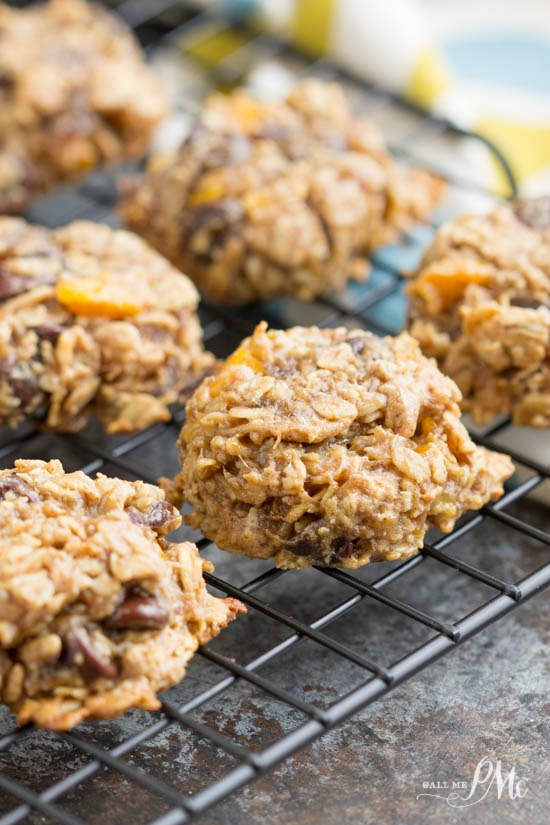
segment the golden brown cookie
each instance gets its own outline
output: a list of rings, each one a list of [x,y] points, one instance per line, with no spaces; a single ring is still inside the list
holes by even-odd
[[[463,216],[443,226],[436,235],[408,289],[410,300],[410,332],[418,339],[424,352],[437,358],[442,370],[456,381],[463,394],[462,408],[478,423],[487,422],[498,414],[510,414],[515,424],[550,427],[550,197],[543,197],[501,205],[488,214]]]
[[[60,461],[17,461],[14,468],[0,472],[0,700],[10,706],[21,724],[31,721],[51,729],[68,729],[89,717],[106,718],[117,716],[130,707],[154,710],[161,706],[155,694],[182,680],[187,664],[199,645],[206,643],[244,608],[237,600],[215,598],[207,592],[202,575],[203,568],[212,569],[189,542],[174,544],[162,538],[182,522],[179,513],[165,501],[162,491],[152,485],[109,478],[100,474],[93,480],[82,472],[64,473]]]
[[[363,278],[368,274],[367,252],[393,238],[415,220],[427,218],[441,194],[443,182],[424,170],[404,168],[389,156],[379,133],[369,122],[352,114],[338,85],[310,79],[299,84],[282,103],[262,102],[241,89],[228,96],[215,94],[208,98],[196,126],[177,153],[154,158],[143,181],[130,187],[122,201],[121,212],[130,225],[171,260],[184,269],[209,299],[237,304],[284,294],[306,299],[343,287],[348,277]]]
[[[140,157],[148,147],[153,131],[167,111],[167,100],[163,89],[146,65],[138,44],[121,19],[101,6],[78,0],[50,0],[42,4],[19,10],[0,3],[0,213],[20,211],[33,197],[59,183],[77,178],[100,164]]]
[[[336,566],[354,568],[371,561],[404,559],[417,552],[429,527],[450,531],[460,515],[502,495],[502,482],[514,472],[510,458],[474,445],[459,418],[460,393],[453,381],[443,375],[408,334],[382,339],[362,330],[301,328],[275,332],[262,323],[228,360],[217,375],[206,379],[187,404],[187,417],[179,439],[182,469],[173,489],[194,505],[190,523],[225,550],[263,558],[273,557],[278,567]]]
[[[92,412],[100,415],[110,433],[140,430],[153,422],[169,419],[168,404],[177,400],[184,387],[204,374],[214,359],[202,350],[201,329],[195,312],[199,296],[189,280],[135,235],[83,220],[52,231],[28,224],[20,218],[0,218],[0,426],[15,425],[26,418],[34,418],[50,429],[77,430],[83,426]]]

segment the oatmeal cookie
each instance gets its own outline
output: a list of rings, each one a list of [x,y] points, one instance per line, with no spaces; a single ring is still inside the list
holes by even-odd
[[[209,96],[197,124],[178,152],[153,158],[144,181],[130,184],[121,204],[121,213],[128,223],[171,260],[184,269],[210,299],[237,304],[289,293],[305,300],[344,286],[347,277],[366,278],[368,251],[388,241],[417,219],[425,219],[440,196],[443,182],[422,169],[406,169],[389,156],[379,133],[367,120],[352,115],[339,86],[312,79],[301,82],[282,103],[259,101],[243,90]]]
[[[154,422],[170,418],[167,404],[177,400],[181,391],[208,369],[214,359],[203,351],[200,325],[195,312],[199,296],[190,281],[135,235],[83,220],[52,231],[25,223],[21,218],[0,218],[0,426],[16,425],[25,418],[35,418],[51,429],[76,430],[82,427],[92,412],[99,413],[110,433],[140,430]]]
[[[131,707],[155,710],[161,706],[155,694],[180,681],[197,647],[209,641],[244,608],[237,600],[212,597],[206,590],[201,571],[213,567],[201,559],[193,543],[170,543],[162,537],[180,524],[181,518],[157,487],[140,482],[129,482],[100,475],[94,480],[81,472],[65,473],[59,460],[50,462],[18,460],[13,469],[0,471],[0,700],[10,706],[21,724],[31,721],[51,729],[68,729],[89,717],[104,718],[115,717]]]
[[[140,157],[148,146],[154,130],[168,108],[163,88],[147,67],[137,43],[120,18],[98,5],[91,5],[81,0],[50,0],[27,9],[15,9],[0,3],[0,209],[0,213],[18,212],[36,195],[63,181],[75,179],[99,164]]]
[[[423,356],[417,343],[407,334],[382,339],[362,330],[302,328],[271,332],[262,323],[225,363],[218,375],[206,379],[187,404],[187,418],[178,440],[183,468],[172,487],[195,506],[189,521],[224,550],[265,558],[272,557],[280,568],[303,568],[314,564],[354,568],[372,561],[405,559],[418,551],[429,526],[449,532],[463,511],[477,509],[502,494],[502,482],[514,472],[510,458],[474,445],[459,418],[460,393],[453,381],[440,373],[434,361]]]
[[[463,410],[470,413],[474,421],[483,423],[502,413],[511,415],[515,424],[550,427],[550,196],[501,205],[489,214],[464,216],[443,226],[436,235],[408,289],[410,300],[410,332],[418,339],[425,354],[436,357],[443,371],[455,380],[463,394]]]

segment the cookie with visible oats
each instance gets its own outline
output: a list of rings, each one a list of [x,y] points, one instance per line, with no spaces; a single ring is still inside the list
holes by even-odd
[[[101,6],[77,0],[50,0],[42,4],[19,10],[0,2],[0,209],[0,213],[19,212],[36,196],[63,182],[72,180],[101,164],[140,157],[148,147],[154,130],[167,110],[167,100],[163,89],[146,64],[136,40],[121,19]]]
[[[301,328],[269,332],[263,323],[224,364],[218,374],[205,380],[187,404],[187,417],[178,441],[183,469],[172,486],[172,494],[193,503],[190,523],[226,551],[273,559],[280,568],[302,568],[315,565],[355,568],[372,561],[405,559],[417,552],[429,527],[450,531],[461,514],[500,496],[504,480],[514,472],[509,457],[475,446],[459,419],[459,392],[454,382],[439,371],[434,360],[423,357],[416,341],[407,334],[382,339],[362,330]]]
[[[52,231],[25,223],[21,218],[0,218],[0,426],[13,426],[30,417],[48,428],[59,430],[79,430],[93,412],[99,414],[110,433],[138,431],[154,422],[169,419],[168,403],[177,401],[186,386],[198,380],[214,361],[202,348],[201,328],[196,314],[198,294],[189,280],[135,235],[90,222],[77,222]]]
[[[212,565],[201,559],[193,543],[170,543],[162,537],[180,524],[182,516],[165,500],[162,491],[152,485],[109,478],[100,474],[94,480],[81,472],[65,473],[60,462],[19,461],[13,469],[0,471],[0,701],[9,705],[21,724],[31,721],[50,729],[67,729],[90,717],[111,718],[132,707],[154,710],[161,706],[155,694],[182,680],[187,663],[200,645],[206,643],[244,608],[237,600],[215,598],[206,591],[202,573]]]
[[[189,275],[209,299],[236,304],[282,295],[294,295],[305,300],[344,286],[348,276],[360,280],[368,275],[367,252],[392,239],[415,220],[426,219],[442,193],[442,181],[422,169],[406,169],[389,156],[379,132],[365,119],[352,115],[339,85],[309,79],[299,83],[283,102],[260,101],[241,88],[228,96],[215,94],[208,98],[196,125],[177,153],[154,158],[144,179],[130,186],[122,200],[121,212],[129,225]]]
[[[510,414],[515,424],[550,427],[550,196],[502,204],[488,214],[464,216],[448,223],[438,231],[408,289],[410,299],[409,330],[417,339],[426,354],[436,357],[443,371],[455,380],[463,394],[462,407],[480,424],[499,414]]]

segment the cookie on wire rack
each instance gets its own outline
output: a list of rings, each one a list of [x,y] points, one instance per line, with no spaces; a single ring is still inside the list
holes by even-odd
[[[72,431],[80,429],[94,412],[101,417],[109,433],[137,431],[170,417],[168,404],[177,401],[187,385],[197,381],[211,365],[214,358],[203,351],[201,330],[196,311],[199,296],[191,282],[136,235],[83,220],[51,231],[16,218],[0,217],[0,426],[13,426],[30,417],[49,429]]]
[[[380,134],[370,122],[351,113],[340,86],[311,79],[300,82],[282,103],[260,101],[241,88],[229,95],[214,94],[206,100],[200,118],[178,151],[153,158],[144,179],[129,182],[119,210],[128,224],[189,275],[209,299],[235,305],[285,294],[307,299],[343,287],[350,276],[360,280],[368,275],[367,252],[393,239],[416,220],[426,219],[441,196],[443,181],[423,169],[405,168],[389,155]]]
[[[511,414],[514,424],[550,427],[550,196],[502,204],[490,213],[463,216],[444,225],[435,236],[408,288],[410,300],[409,327],[426,354],[437,358],[442,370],[456,381],[463,394],[462,407],[478,423],[484,423],[501,414]]]
[[[0,2],[0,209],[0,213],[19,212],[36,196],[63,182],[75,180],[99,165],[142,156],[148,147],[155,129],[168,110],[167,97],[160,83],[147,66],[138,44],[133,35],[120,18],[100,5],[77,0],[50,0],[21,10]]]
[[[217,635],[244,608],[236,599],[218,599],[207,592],[202,573],[213,566],[201,559],[193,543],[170,543],[162,537],[180,524],[181,517],[157,487],[140,482],[130,482],[98,474],[95,480],[81,472],[65,473],[60,461],[18,461],[12,469],[0,471],[0,700],[10,706],[21,724],[31,721],[51,729],[68,729],[88,718],[111,718],[132,707],[154,710],[161,706],[156,694],[179,682],[197,647]]]
[[[460,394],[454,382],[439,371],[434,360],[423,357],[417,342],[406,333],[394,338],[379,338],[363,330],[305,328],[297,327],[284,331],[268,330],[264,323],[229,357],[217,375],[206,379],[187,403],[187,417],[178,440],[183,471],[167,489],[174,502],[185,498],[194,506],[189,522],[226,551],[273,559],[280,568],[302,568],[316,565],[355,568],[372,561],[405,559],[418,551],[429,527],[449,532],[466,509],[477,509],[501,495],[503,481],[514,472],[510,458],[475,445],[459,419]]]

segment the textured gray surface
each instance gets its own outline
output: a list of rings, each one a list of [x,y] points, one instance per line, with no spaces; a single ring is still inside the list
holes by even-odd
[[[204,817],[203,823],[265,823],[269,825],[288,823],[364,823],[422,825],[473,823],[486,825],[527,822],[536,825],[547,823],[550,809],[549,729],[548,624],[550,617],[547,599],[529,604],[405,686],[292,759],[272,777],[260,780]],[[484,756],[502,760],[503,768],[515,765],[518,775],[529,779],[527,796],[520,800],[498,799],[493,788],[483,801],[468,809],[452,810],[442,799],[416,799],[424,780],[472,779],[477,762]]]

